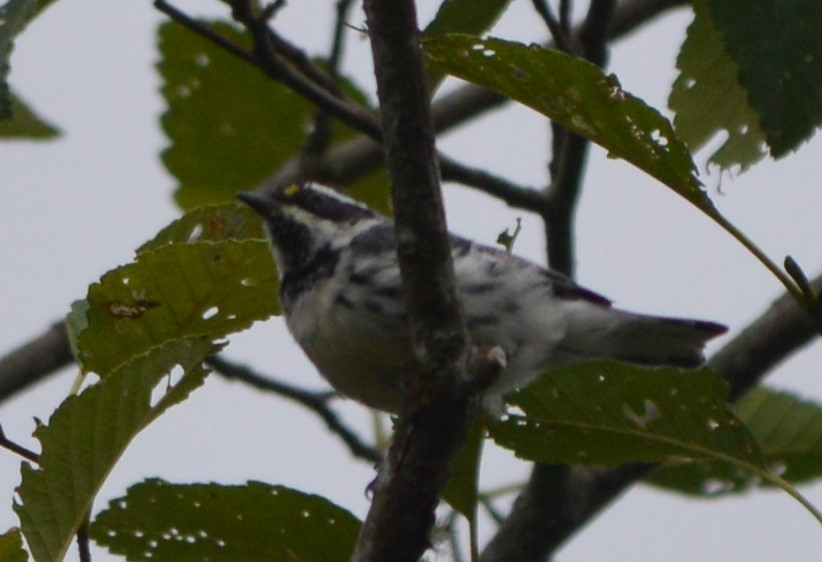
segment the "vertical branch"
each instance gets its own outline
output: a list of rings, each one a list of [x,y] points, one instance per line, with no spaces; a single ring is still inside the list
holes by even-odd
[[[449,464],[463,438],[477,405],[465,384],[470,345],[454,289],[454,275],[441,198],[433,127],[419,44],[414,0],[365,0],[365,7],[378,89],[387,166],[393,194],[399,259],[417,367],[410,383],[404,410],[387,457],[380,469],[374,488],[374,497],[352,559],[356,561],[416,562],[428,547],[438,499],[449,473]]]
[[[322,180],[320,165],[323,157],[330,146],[333,132],[333,118],[323,107],[317,107],[315,114],[313,130],[306,140],[301,156],[301,166],[306,177],[317,177]],[[339,93],[339,67],[342,57],[347,17],[353,2],[352,0],[338,0],[336,8],[336,19],[332,36],[332,45],[327,60],[327,74],[333,82],[332,86],[335,93]]]
[[[545,221],[549,263],[550,267],[572,277],[575,268],[574,261],[573,229],[576,207],[579,197],[590,142],[555,125],[553,125],[553,159],[550,167],[552,181],[545,194],[550,203],[545,207],[550,211],[542,217]],[[584,58],[601,67],[605,65],[607,57],[606,49],[608,34],[608,28],[616,7],[616,0],[592,0],[586,18],[575,38],[571,42],[572,49],[580,51]]]

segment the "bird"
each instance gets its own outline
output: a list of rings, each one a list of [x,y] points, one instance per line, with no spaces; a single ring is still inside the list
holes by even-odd
[[[396,239],[393,220],[327,185],[306,181],[261,191],[239,193],[237,197],[262,217],[280,282],[279,296],[287,327],[299,346],[336,391],[373,408],[393,414],[402,412],[407,380],[414,363],[411,335],[396,250]],[[455,289],[473,345],[502,349],[505,365],[482,397],[487,410],[502,415],[504,395],[525,387],[546,372],[571,362],[597,358],[614,359],[642,365],[695,368],[704,362],[704,343],[726,331],[726,327],[715,322],[638,314],[614,307],[610,300],[560,274],[507,251],[449,233],[455,280]]]

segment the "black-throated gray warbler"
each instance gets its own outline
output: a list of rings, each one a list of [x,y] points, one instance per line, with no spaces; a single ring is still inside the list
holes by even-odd
[[[245,193],[238,197],[263,216],[281,281],[281,303],[290,332],[324,377],[341,393],[380,410],[398,413],[403,403],[403,373],[413,363],[392,220],[329,188],[312,183],[290,185],[267,194]],[[507,365],[485,396],[486,407],[499,411],[503,394],[525,386],[547,370],[570,361],[591,358],[615,358],[642,364],[693,367],[703,362],[703,343],[725,331],[725,327],[712,322],[645,316],[613,308],[609,300],[576,284],[563,276],[501,250],[452,235],[451,240],[456,282],[468,329],[475,344],[502,347]]]

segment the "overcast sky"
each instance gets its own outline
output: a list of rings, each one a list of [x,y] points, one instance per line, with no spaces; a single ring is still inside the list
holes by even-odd
[[[0,355],[35,336],[66,313],[71,301],[85,296],[87,286],[107,270],[130,261],[134,249],[179,214],[169,198],[174,184],[157,157],[165,142],[157,119],[163,108],[155,63],[154,29],[163,18],[145,1],[101,2],[61,0],[33,24],[18,41],[12,60],[11,85],[33,108],[60,126],[66,135],[50,143],[4,143],[0,149],[0,172],[5,200],[0,207],[0,260],[3,265]],[[705,318],[729,324],[732,336],[782,292],[779,283],[743,249],[702,215],[652,179],[594,147],[578,217],[578,278],[582,283],[612,298],[619,306],[644,312]],[[238,384],[227,384],[216,377],[137,438],[105,485],[95,508],[145,477],[157,476],[176,482],[214,481],[239,484],[251,478],[324,495],[363,518],[367,508],[364,490],[375,474],[367,464],[354,462],[316,418],[281,400],[262,397]],[[822,533],[811,517],[783,493],[759,492],[730,500],[694,501],[638,486],[561,551],[558,561],[819,561]],[[789,253],[813,276],[821,269],[819,219],[822,202],[822,145],[817,139],[780,163],[766,162],[737,179],[712,175],[703,177],[718,207],[778,262]],[[446,136],[440,145],[450,155],[529,185],[543,184],[547,122],[529,110],[513,106],[484,120],[480,126]],[[682,10],[614,48],[611,67],[626,89],[662,109],[676,71],[672,65],[690,17]],[[323,388],[322,381],[276,319],[230,339],[229,355],[304,386]],[[451,229],[489,243],[521,214],[464,189],[448,186],[446,192]],[[75,374],[68,371],[0,407],[0,421],[10,437],[36,448],[29,437],[35,416],[45,420],[69,390]],[[327,0],[292,1],[277,20],[277,29],[317,55],[326,52],[331,25]],[[769,383],[822,402],[822,345],[817,343],[779,368]],[[526,1],[515,2],[494,35],[526,41],[545,38]],[[492,448],[484,468],[484,483],[492,487],[525,478],[527,466]],[[19,459],[0,450],[0,491],[7,493],[5,507],[0,506],[0,532],[17,523],[11,509],[11,490],[19,480]],[[543,247],[540,222],[524,216],[524,229],[515,252],[542,261]],[[352,36],[348,59],[352,73],[365,84],[371,84],[367,42]],[[354,426],[367,433],[370,420],[361,407],[346,402],[339,407]],[[801,489],[817,505],[822,507],[822,485]],[[433,13],[434,2],[421,6],[423,25]],[[215,0],[211,14],[225,13]],[[363,23],[358,13],[351,23]]]

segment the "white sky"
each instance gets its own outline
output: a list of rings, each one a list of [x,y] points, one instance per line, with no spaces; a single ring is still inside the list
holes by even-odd
[[[5,143],[0,146],[0,175],[6,198],[0,212],[0,261],[3,265],[0,355],[42,332],[105,271],[130,260],[134,249],[179,214],[169,199],[173,183],[156,156],[165,143],[157,120],[162,108],[155,71],[154,27],[163,19],[147,2],[101,2],[62,0],[31,26],[18,42],[12,61],[11,84],[35,109],[61,126],[66,136],[51,144]],[[578,277],[582,283],[614,299],[619,306],[646,312],[701,317],[727,323],[735,333],[779,295],[781,287],[743,248],[665,187],[620,161],[609,160],[594,148],[578,219]],[[152,475],[178,482],[211,481],[234,483],[257,479],[324,495],[362,517],[367,509],[364,491],[374,474],[369,465],[350,461],[346,451],[314,417],[289,404],[215,378],[137,438],[104,487],[97,508],[135,482]],[[557,557],[560,562],[591,561],[817,561],[822,550],[822,533],[809,515],[783,493],[759,492],[730,500],[696,501],[637,487],[576,538]],[[814,276],[820,268],[818,219],[822,203],[820,143],[817,139],[780,163],[764,163],[735,181],[725,177],[719,194],[716,175],[703,178],[721,210],[779,262],[790,253]],[[451,155],[534,186],[543,183],[546,122],[527,109],[512,107],[472,129],[447,136],[441,146]],[[674,74],[673,61],[689,18],[681,11],[615,48],[611,67],[627,89],[662,109]],[[324,384],[276,320],[231,339],[230,355],[297,383],[319,388]],[[464,189],[448,187],[447,199],[451,229],[486,242],[521,215]],[[0,420],[9,436],[29,445],[34,415],[45,420],[69,390],[74,374],[67,372],[0,407]],[[330,27],[328,1],[292,1],[277,21],[278,30],[318,54],[326,50]],[[818,343],[789,361],[771,379],[771,383],[822,402],[822,347]],[[544,38],[544,31],[533,23],[528,1],[515,3],[495,35],[527,41]],[[527,475],[527,467],[503,451],[492,451],[483,470],[487,486],[507,484]],[[17,523],[11,510],[11,490],[19,481],[19,460],[0,451],[0,490],[7,490],[6,507],[0,507],[0,532]],[[516,251],[540,261],[542,248],[540,223],[527,217]],[[367,43],[354,36],[348,59],[357,77],[369,84]],[[340,408],[351,423],[367,434],[370,422],[362,409],[348,402]],[[822,485],[801,489],[815,503],[822,506]],[[423,23],[433,14],[433,1],[421,7]],[[208,3],[190,1],[185,6],[201,8]],[[483,208],[483,220],[477,220],[476,204]],[[215,0],[211,14],[224,13]]]

